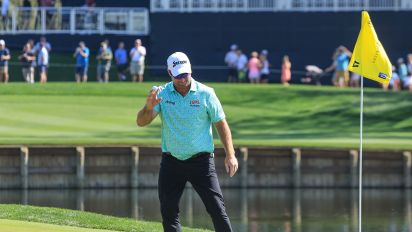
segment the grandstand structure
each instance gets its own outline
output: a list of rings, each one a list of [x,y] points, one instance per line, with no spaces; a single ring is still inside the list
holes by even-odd
[[[285,11],[289,12],[294,11],[300,12],[317,11],[332,11],[336,12],[341,11],[358,11],[362,10],[375,11],[389,11],[412,10],[412,0],[153,0],[151,3],[151,11],[154,12],[274,12]]]
[[[152,13],[214,13],[237,12],[337,12],[366,10],[373,11],[408,11],[412,10],[412,0],[153,0],[146,3],[146,7],[128,7],[125,9],[121,7],[121,0],[120,5],[113,3],[108,7],[67,7],[60,4],[53,7],[42,7],[38,6],[28,7],[24,7],[17,5],[10,7],[8,15],[9,21],[4,26],[4,21],[0,20],[0,34],[101,34],[144,35],[149,35],[150,27],[149,11]]]
[[[9,16],[10,20],[6,24],[2,21],[1,30],[1,34],[90,34],[88,35],[97,34],[144,35],[149,35],[149,13],[147,8],[129,8],[125,9],[117,7],[15,7],[10,10]]]

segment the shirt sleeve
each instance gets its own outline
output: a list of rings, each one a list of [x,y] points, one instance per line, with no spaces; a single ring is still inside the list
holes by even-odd
[[[158,104],[153,108],[155,112],[156,111],[158,114],[161,110],[161,105],[160,107],[161,103],[160,103]]]
[[[225,114],[223,110],[222,106],[214,91],[215,90],[212,90],[208,99],[207,104],[207,111],[208,113],[212,123],[216,123],[216,122],[220,121],[225,118]]]

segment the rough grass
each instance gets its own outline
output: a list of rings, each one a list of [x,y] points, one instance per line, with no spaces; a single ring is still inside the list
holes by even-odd
[[[137,128],[135,124],[136,112],[143,106],[147,94],[152,85],[157,85],[161,83],[146,83],[142,84],[122,83],[99,84],[95,83],[80,84],[70,83],[49,83],[45,85],[29,85],[21,83],[11,83],[7,85],[0,85],[0,144],[10,145],[29,144],[117,144],[160,145],[160,121],[158,117],[149,127]],[[211,83],[223,105],[233,134],[235,146],[280,146],[357,148],[359,141],[359,89],[338,89],[331,87],[299,86],[284,87],[277,85],[219,84]],[[376,89],[365,89],[364,140],[365,148],[404,149],[412,149],[412,94],[405,92],[386,92]]]

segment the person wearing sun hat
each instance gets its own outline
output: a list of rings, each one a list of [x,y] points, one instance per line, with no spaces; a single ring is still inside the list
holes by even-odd
[[[231,224],[226,212],[223,198],[215,168],[214,159],[214,148],[212,132],[212,123],[216,127],[226,153],[225,164],[226,170],[231,177],[235,174],[238,168],[238,162],[235,155],[230,129],[226,121],[223,109],[213,89],[199,82],[192,78],[192,70],[189,58],[183,52],[176,52],[167,57],[167,71],[172,81],[160,87],[154,86],[147,97],[146,104],[138,113],[136,122],[138,126],[146,126],[159,114],[161,118],[161,139],[162,157],[159,174],[158,189],[164,231],[182,231],[178,216],[179,210],[179,201],[187,182],[190,182],[204,203],[208,212],[211,216],[216,232],[232,232]]]

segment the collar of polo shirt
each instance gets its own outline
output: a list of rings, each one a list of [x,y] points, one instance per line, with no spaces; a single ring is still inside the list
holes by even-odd
[[[195,80],[192,78],[191,80],[191,84],[190,91],[192,92],[196,92],[198,88]],[[168,87],[171,89],[168,89],[172,92],[176,92],[176,90],[173,84],[172,84]]]

